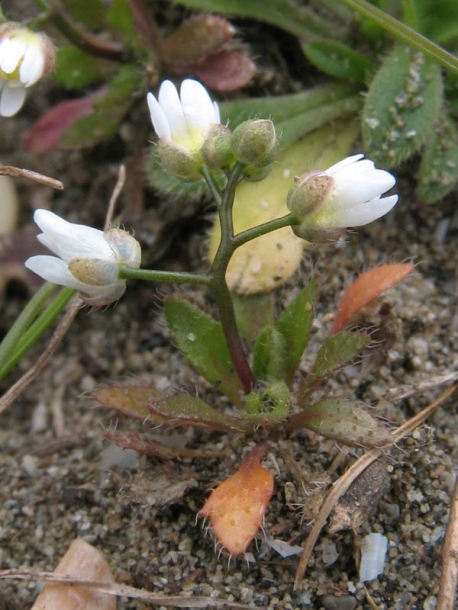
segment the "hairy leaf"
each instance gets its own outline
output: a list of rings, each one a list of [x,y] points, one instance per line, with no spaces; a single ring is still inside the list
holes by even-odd
[[[397,264],[388,264],[373,268],[366,272],[361,274],[351,285],[347,287],[339,303],[332,329],[331,334],[334,334],[340,331],[346,326],[353,321],[354,317],[360,310],[387,290],[396,285],[407,277],[415,268],[413,263],[399,263]]]
[[[433,133],[426,143],[420,167],[418,192],[421,199],[428,203],[435,203],[449,193],[457,183],[458,177],[458,130],[454,121],[445,114],[439,121],[435,128]]]
[[[234,369],[226,343],[221,325],[196,306],[181,298],[171,297],[165,301],[165,314],[167,322],[180,350],[190,361],[198,371],[202,375],[213,385],[229,397],[234,404],[240,405],[243,389],[239,379]]]
[[[360,404],[344,399],[330,398],[321,401],[307,408],[294,419],[294,429],[305,427],[324,436],[352,446],[377,447],[383,447],[390,442],[391,436],[388,430]]]
[[[364,80],[373,68],[373,64],[362,55],[343,44],[330,40],[313,40],[302,45],[305,54],[311,63],[313,63],[316,67],[330,76],[337,78],[358,82],[364,81]]]
[[[300,292],[283,312],[275,325],[285,339],[287,347],[285,358],[286,379],[287,383],[291,382],[295,371],[299,364],[302,355],[307,345],[311,327],[314,318],[317,295],[317,282],[313,278]]]
[[[163,418],[169,422],[182,425],[191,425],[208,428],[224,432],[241,432],[244,428],[244,424],[238,419],[216,410],[197,397],[182,395],[175,396],[167,397],[153,403],[149,407],[150,412]]]
[[[362,351],[370,342],[370,338],[366,333],[349,332],[343,331],[326,339],[319,350],[310,376],[303,383],[300,390],[300,395],[304,395],[309,389],[336,370],[350,362],[359,355]]]
[[[260,464],[268,448],[267,443],[262,443],[254,448],[245,459],[238,470],[214,489],[198,515],[204,518],[210,517],[211,527],[217,539],[233,558],[244,553],[261,525],[268,504],[272,495],[274,487],[274,481],[270,472]]]
[[[286,360],[289,346],[283,334],[274,326],[268,326],[261,331],[254,346],[253,353],[253,373],[258,381],[284,380],[286,376]]]
[[[439,66],[419,52],[407,47],[397,46],[391,55],[387,57],[372,82],[365,100],[362,129],[365,146],[368,155],[387,168],[393,167],[417,152],[425,142],[438,118],[442,103],[442,80]]]
[[[108,407],[114,409],[127,416],[142,420],[163,421],[163,418],[155,418],[152,416],[148,406],[153,404],[159,400],[166,398],[166,395],[153,386],[144,384],[140,385],[114,384],[116,385],[103,386],[96,389],[91,393],[91,397],[104,407]]]

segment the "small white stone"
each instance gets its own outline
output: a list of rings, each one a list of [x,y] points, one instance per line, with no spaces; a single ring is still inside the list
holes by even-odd
[[[359,581],[363,583],[374,580],[383,572],[388,545],[388,539],[380,533],[371,533],[361,540],[361,559],[359,571]]]

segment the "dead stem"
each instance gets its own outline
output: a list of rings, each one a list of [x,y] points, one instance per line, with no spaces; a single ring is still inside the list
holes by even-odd
[[[330,492],[324,502],[309,534],[305,543],[296,574],[294,585],[294,591],[298,588],[302,580],[312,552],[319,535],[329,515],[334,507],[356,478],[361,475],[363,471],[386,451],[387,447],[381,449],[373,449],[367,452],[351,465],[345,473],[334,484]],[[392,446],[399,442],[402,438],[410,433],[422,423],[450,396],[454,393],[458,386],[454,385],[446,390],[432,403],[416,415],[400,426],[392,432]]]
[[[0,580],[8,579],[25,580],[33,580],[57,583],[67,583],[69,586],[76,585],[93,588],[97,592],[113,596],[120,596],[135,599],[140,599],[158,605],[166,607],[183,608],[231,608],[237,610],[248,610],[249,606],[223,600],[218,600],[210,597],[198,596],[162,596],[126,585],[74,578],[74,577],[47,572],[33,571],[26,568],[0,570]]]
[[[454,490],[452,496],[450,514],[442,549],[442,571],[439,586],[439,592],[437,610],[452,610],[456,608],[455,604],[458,581],[458,478],[456,476]]]
[[[28,179],[34,182],[60,190],[64,190],[64,184],[60,181],[55,179],[30,170],[19,168],[12,166],[6,166],[0,165],[0,175],[7,175],[15,177],[20,177]]]

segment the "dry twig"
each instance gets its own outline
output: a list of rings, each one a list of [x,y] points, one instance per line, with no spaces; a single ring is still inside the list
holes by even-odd
[[[153,604],[167,607],[184,608],[196,608],[200,609],[207,608],[230,608],[236,610],[248,610],[249,606],[203,596],[162,596],[144,590],[121,584],[74,578],[66,575],[60,575],[50,572],[33,571],[26,568],[0,570],[0,580],[8,579],[25,580],[33,580],[89,587],[100,593],[104,593],[113,596],[120,596],[135,599],[139,599]]]
[[[16,177],[20,177],[28,179],[34,182],[60,190],[64,190],[64,184],[60,181],[55,179],[30,170],[19,168],[12,166],[6,166],[0,165],[0,175],[6,175]]]

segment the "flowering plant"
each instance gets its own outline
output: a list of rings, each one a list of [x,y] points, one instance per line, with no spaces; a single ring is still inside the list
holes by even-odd
[[[394,177],[359,154],[300,176],[277,212],[266,220],[236,231],[234,206],[236,194],[243,183],[256,185],[270,177],[279,146],[273,122],[265,120],[244,121],[233,130],[220,124],[219,108],[200,83],[189,79],[182,83],[180,96],[171,81],[163,82],[157,99],[151,94],[147,95],[152,122],[160,141],[156,151],[165,170],[181,181],[205,180],[215,201],[218,221],[217,244],[208,272],[177,272],[140,269],[140,246],[134,238],[121,229],[109,228],[104,231],[67,222],[49,211],[37,210],[34,219],[42,231],[37,239],[57,256],[40,255],[27,259],[26,266],[48,281],[79,292],[82,303],[104,306],[120,298],[125,291],[127,278],[197,285],[211,290],[218,310],[218,321],[184,298],[169,296],[165,304],[165,316],[177,346],[206,380],[229,398],[237,411],[228,414],[194,396],[170,396],[149,385],[113,385],[97,389],[92,395],[98,402],[130,416],[158,424],[191,425],[250,436],[257,442],[236,473],[215,490],[199,514],[211,519],[213,532],[233,557],[244,552],[257,531],[273,491],[273,476],[260,464],[272,438],[287,437],[303,427],[350,445],[382,447],[391,441],[387,429],[360,404],[343,396],[332,396],[313,402],[312,395],[324,378],[360,354],[370,341],[368,334],[344,329],[364,305],[411,272],[413,265],[388,265],[379,269],[365,284],[377,283],[369,299],[357,288],[344,300],[331,336],[323,342],[309,376],[298,375],[301,358],[309,339],[318,292],[316,278],[307,283],[278,317],[262,318],[250,328],[245,318],[254,320],[256,304],[245,301],[245,311],[235,309],[235,298],[228,282],[228,272],[236,252],[260,239],[271,239],[279,231],[286,231],[285,240],[319,241],[337,239],[347,227],[364,225],[388,213],[397,202],[397,195],[382,197],[395,183]],[[164,447],[146,442],[138,435],[106,431],[107,438],[119,445],[163,457]],[[265,291],[265,284],[253,282],[249,292]],[[281,278],[282,284],[294,271],[294,265]],[[276,265],[281,264],[281,248],[276,255]],[[249,355],[246,344],[253,344]],[[240,506],[245,507],[240,521]]]

